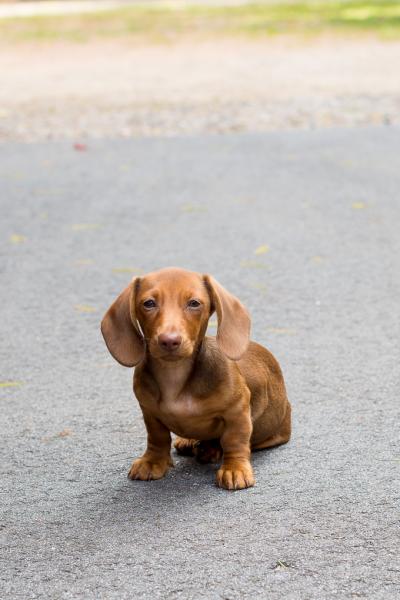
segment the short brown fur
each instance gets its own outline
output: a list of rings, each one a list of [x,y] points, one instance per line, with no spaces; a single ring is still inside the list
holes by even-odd
[[[217,486],[232,490],[253,486],[255,482],[250,460],[251,451],[284,444],[291,438],[291,411],[281,370],[274,356],[261,345],[249,341],[250,318],[243,305],[210,276],[173,268],[169,268],[134,279],[110,307],[102,321],[102,332],[108,348],[115,359],[125,366],[136,366],[134,376],[134,390],[142,411],[148,435],[147,448],[142,457],[134,461],[128,475],[131,479],[149,480],[162,478],[173,464],[170,456],[171,432],[176,434],[175,448],[180,454],[196,456],[201,462],[216,462],[224,458],[216,477]],[[215,311],[218,318],[217,337],[205,336],[209,317]]]

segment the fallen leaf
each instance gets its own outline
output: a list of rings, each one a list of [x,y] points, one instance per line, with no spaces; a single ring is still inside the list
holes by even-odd
[[[138,274],[142,274],[144,273],[143,269],[136,267],[116,267],[112,269],[113,274],[114,273],[123,273]]]
[[[91,265],[95,262],[91,259],[79,259],[75,261],[75,264],[79,266],[86,266]]]
[[[286,570],[290,568],[290,565],[284,561],[282,560],[278,560],[273,568],[275,571]]]
[[[352,208],[355,209],[362,209],[366,208],[366,204],[363,202],[355,202],[352,204]]]
[[[267,328],[269,332],[277,334],[291,335],[295,335],[296,333],[296,329],[290,328],[282,328],[274,327],[270,327],[268,328]]]
[[[75,305],[75,309],[77,312],[86,313],[91,313],[96,312],[97,309],[91,306],[78,304],[79,305]]]
[[[190,203],[188,203],[181,206],[181,210],[188,213],[199,212],[207,212],[207,208],[203,205]]]
[[[74,143],[73,148],[77,151],[87,151],[88,148],[86,144],[82,143]]]
[[[268,289],[266,284],[259,282],[255,282],[250,285],[250,287],[264,293],[268,290],[266,289]]]
[[[15,244],[22,243],[26,241],[26,237],[23,235],[16,234],[12,234],[10,237],[10,239],[11,243]]]
[[[76,224],[72,224],[72,229],[75,231],[92,230],[101,228],[101,224],[91,223],[80,223]]]
[[[266,267],[268,266],[263,263],[253,260],[242,260],[240,263],[240,267],[244,268],[255,269],[263,269],[268,268]]]
[[[324,261],[322,260],[324,260],[322,256],[317,255],[312,257],[312,261],[318,264],[322,262]]]
[[[260,246],[255,250],[254,254],[257,255],[261,255],[266,254],[269,250],[269,246],[265,244]]]
[[[23,385],[23,383],[19,381],[0,381],[0,388],[14,387],[18,387]]]
[[[56,434],[55,438],[56,437],[67,437],[73,434],[72,430],[71,430],[67,428]]]
[[[42,438],[42,442],[47,442],[55,440],[59,438],[64,438],[73,435],[73,431],[67,428],[66,428],[63,430],[53,435]]]

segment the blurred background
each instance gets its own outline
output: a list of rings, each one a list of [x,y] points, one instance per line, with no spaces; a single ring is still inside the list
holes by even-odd
[[[396,0],[329,0],[323,1],[271,0],[252,2],[241,0],[168,1],[74,0],[11,3],[0,0],[0,140],[39,140],[53,138],[123,137],[249,131],[397,123],[400,119],[400,3]]]

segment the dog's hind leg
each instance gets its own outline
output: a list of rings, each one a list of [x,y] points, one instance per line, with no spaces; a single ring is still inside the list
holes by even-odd
[[[180,437],[176,437],[174,444],[174,448],[179,455],[188,456],[195,456],[195,445],[199,443],[196,439],[189,439]]]
[[[265,440],[256,444],[251,446],[252,451],[270,448],[287,443],[289,441],[291,434],[291,407],[289,403],[288,405],[287,412],[280,428],[277,433],[271,436]]]
[[[199,463],[205,464],[210,463],[218,463],[222,460],[223,452],[219,439],[213,439],[211,440],[206,440],[198,442],[194,447],[194,455]]]
[[[174,443],[174,448],[179,455],[186,456],[194,456],[198,462],[203,464],[220,462],[223,452],[220,443],[218,439],[200,441],[192,439],[177,437]]]

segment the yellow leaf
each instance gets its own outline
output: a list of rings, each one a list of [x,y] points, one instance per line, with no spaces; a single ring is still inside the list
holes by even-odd
[[[126,273],[135,274],[135,273],[139,274],[143,274],[143,269],[136,267],[116,267],[112,269],[113,274],[114,273]]]
[[[256,283],[252,283],[250,287],[264,293],[267,291],[267,285],[263,283],[259,282],[254,282]]]
[[[286,335],[294,335],[296,334],[296,330],[291,328],[283,328],[273,327],[269,327],[268,330],[269,331],[272,333]]]
[[[257,255],[261,255],[266,254],[269,250],[269,246],[265,244],[260,246],[255,250],[254,254]]]
[[[204,206],[199,204],[188,203],[181,206],[181,210],[188,213],[197,212],[207,212],[207,207]]]
[[[23,383],[19,381],[0,381],[0,388],[14,387],[18,387],[22,385],[23,385]]]
[[[95,262],[91,259],[79,259],[75,261],[75,264],[81,266],[85,266],[93,264]]]
[[[26,237],[23,235],[16,234],[12,234],[10,237],[10,239],[11,243],[15,244],[22,243],[26,241]]]
[[[75,305],[75,309],[77,312],[86,313],[91,313],[96,312],[97,309],[93,307],[87,305],[83,305],[79,304],[80,305]]]
[[[263,269],[268,268],[266,267],[268,266],[263,263],[253,260],[242,260],[239,265],[243,268],[256,269]]]
[[[352,204],[352,208],[355,209],[362,209],[366,208],[366,206],[364,202],[356,202]]]
[[[313,262],[318,263],[316,264],[320,264],[324,260],[322,256],[317,255],[312,257]]]
[[[80,223],[76,224],[72,224],[72,229],[75,231],[92,230],[101,228],[101,224],[91,223]]]

